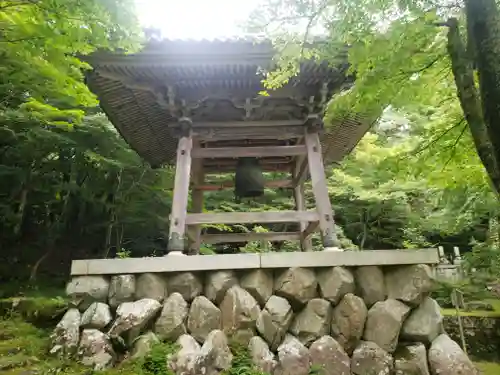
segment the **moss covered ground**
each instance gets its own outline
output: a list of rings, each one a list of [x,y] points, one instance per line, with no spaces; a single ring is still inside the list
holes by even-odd
[[[459,312],[461,316],[482,317],[496,318],[500,318],[500,299],[485,299],[480,302],[487,303],[493,307],[493,311],[484,311],[480,310],[464,311],[462,310]],[[450,316],[456,316],[456,310],[452,308],[443,308],[442,311],[443,315]],[[500,371],[498,374],[500,375]]]

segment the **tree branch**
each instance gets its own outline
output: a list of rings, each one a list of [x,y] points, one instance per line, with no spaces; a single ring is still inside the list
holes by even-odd
[[[451,131],[464,123],[465,119],[461,118],[459,122],[448,128],[442,132],[428,143],[424,146],[414,151],[415,152],[411,155],[417,155],[429,148],[433,145],[435,144],[447,134]]]
[[[456,153],[456,147],[458,143],[462,137],[465,132],[467,128],[467,124],[465,124],[462,129],[459,135],[452,146],[451,147],[451,151],[450,156],[443,166],[442,171],[446,168],[450,161],[452,160]]]

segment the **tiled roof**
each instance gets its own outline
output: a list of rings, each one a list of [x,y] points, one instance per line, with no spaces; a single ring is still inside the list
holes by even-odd
[[[172,40],[152,41],[140,53],[128,55],[97,53],[85,58],[95,70],[87,76],[87,83],[92,91],[99,97],[101,106],[111,121],[125,139],[142,157],[155,166],[174,163],[177,139],[170,133],[166,126],[175,119],[167,110],[158,103],[158,98],[154,92],[146,90],[139,85],[174,86],[179,96],[199,96],[200,99],[216,93],[224,92],[243,97],[255,97],[263,88],[261,83],[263,76],[258,73],[260,69],[270,68],[275,52],[270,42],[244,39],[210,40]],[[371,122],[361,116],[354,114],[346,118],[338,119],[331,124],[326,124],[326,130],[322,138],[324,156],[327,162],[339,162],[348,154],[370,127]],[[329,89],[335,91],[346,81],[347,61],[335,67],[310,61],[302,64],[300,75],[291,80],[288,85],[294,94],[306,97],[311,94],[316,95],[323,82],[329,82]]]

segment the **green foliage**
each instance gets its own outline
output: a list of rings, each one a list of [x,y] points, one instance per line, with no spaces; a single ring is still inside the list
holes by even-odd
[[[168,366],[167,362],[167,358],[171,355],[175,354],[179,349],[177,345],[170,343],[155,343],[152,347],[150,352],[143,358],[139,359],[136,363],[137,374],[150,375],[175,375],[172,371]]]
[[[96,105],[96,101],[82,80],[82,70],[89,66],[77,58],[78,55],[86,55],[100,49],[123,49],[128,50],[137,48],[140,35],[132,1],[123,0],[89,1],[71,0],[53,0],[29,1],[8,0],[0,2],[0,23],[2,30],[0,37],[0,77],[0,91],[2,99],[0,106],[9,106],[22,103],[27,98],[32,98],[43,105],[56,103],[74,106]]]
[[[139,157],[125,144],[103,115],[85,116],[80,124],[74,124],[71,128],[52,125],[49,120],[22,109],[0,112],[0,125],[12,132],[14,140],[0,152],[0,174],[5,182],[0,185],[0,226],[6,250],[2,254],[7,260],[4,264],[6,272],[18,263],[32,263],[52,249],[65,244],[75,248],[79,243],[86,247],[86,253],[99,257],[112,256],[124,247],[135,255],[151,255],[154,251],[161,252],[164,247],[164,233],[167,229],[164,217],[168,215],[171,200],[168,188],[172,175],[170,170],[153,170],[142,162]],[[33,258],[18,258],[22,255],[15,251],[20,246],[28,246],[31,250],[24,254]],[[20,277],[27,272],[16,269]]]
[[[256,369],[252,362],[252,360],[247,347],[234,343],[230,344],[231,351],[233,355],[231,366],[228,370],[224,370],[220,375],[269,375]]]

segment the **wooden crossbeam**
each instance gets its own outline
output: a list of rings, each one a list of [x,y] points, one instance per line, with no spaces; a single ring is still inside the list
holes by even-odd
[[[304,120],[275,120],[273,121],[234,121],[212,122],[199,122],[197,121],[193,122],[193,129],[204,128],[231,128],[246,127],[244,128],[259,127],[261,128],[266,127],[280,127],[299,126],[303,126],[305,122]],[[169,124],[168,127],[175,127],[180,126],[176,123],[174,124]]]
[[[213,191],[229,189],[234,187],[234,181],[230,180],[231,181],[223,181],[217,184],[209,184],[194,186],[193,190],[209,191]],[[272,188],[292,188],[292,180],[271,180],[269,181],[265,181],[265,187]]]
[[[294,146],[278,146],[256,147],[231,147],[209,148],[200,148],[192,151],[192,158],[227,158],[250,157],[267,157],[290,156],[302,155],[306,154],[307,150],[305,145],[296,145]]]
[[[255,223],[279,223],[307,221],[308,222],[320,220],[317,212],[313,211],[281,211],[277,212],[271,211],[269,212],[234,212],[191,214],[188,214],[186,220],[186,225],[209,224],[238,224]]]
[[[267,241],[287,241],[300,240],[301,236],[301,232],[268,232],[262,233],[250,232],[248,233],[237,233],[215,234],[208,234],[202,235],[201,240],[202,243],[211,244],[222,243],[226,243],[243,242],[264,240]]]

